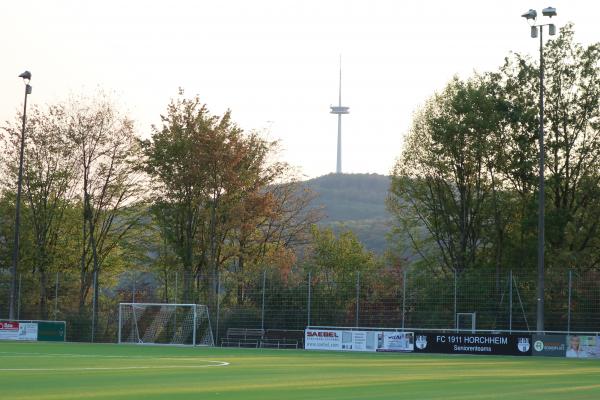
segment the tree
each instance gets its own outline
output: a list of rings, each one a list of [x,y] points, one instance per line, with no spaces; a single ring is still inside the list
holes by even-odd
[[[390,210],[400,223],[401,229],[409,234],[415,250],[427,259],[426,255],[432,252],[430,240],[434,243],[441,264],[451,271],[461,272],[478,264],[478,251],[488,244],[484,232],[488,218],[488,205],[491,195],[491,185],[487,168],[493,156],[487,138],[495,133],[498,120],[495,102],[488,91],[484,80],[478,77],[466,82],[454,79],[441,94],[434,96],[416,116],[411,130],[408,135],[403,153],[394,169],[388,204]]]
[[[206,130],[213,129],[217,122],[217,118],[209,115],[207,108],[196,98],[190,100],[182,98],[172,100],[167,109],[167,115],[161,116],[163,123],[162,129],[154,128],[151,140],[142,142],[145,155],[145,170],[149,175],[155,191],[152,211],[163,236],[174,249],[181,262],[183,270],[183,302],[190,302],[192,298],[193,272],[198,260],[196,244],[201,240],[201,230],[207,215],[204,208],[207,197],[202,172],[202,160],[197,152],[201,147],[200,141]],[[181,89],[179,95],[184,96]]]
[[[312,298],[316,323],[345,325],[356,322],[356,305],[359,300],[360,283],[368,279],[368,273],[375,271],[380,265],[374,254],[366,250],[352,231],[346,230],[336,236],[331,228],[320,228],[313,225],[311,242],[306,249],[303,262],[304,270],[309,272]]]
[[[495,265],[498,272],[502,264],[528,269],[535,260],[536,210],[538,183],[537,161],[539,66],[528,57],[512,53],[499,70],[462,82],[454,79],[441,95],[434,96],[416,116],[404,151],[394,171],[389,206],[399,222],[397,232],[408,233],[414,250],[425,258],[432,256],[430,241],[434,241],[443,264],[459,271],[479,265]],[[548,42],[544,49],[546,62],[546,121],[548,133],[545,142],[547,157],[546,167],[547,261],[551,268],[578,265],[582,268],[597,267],[599,194],[600,138],[600,47],[597,43],[586,47],[574,42],[572,25],[566,25],[557,39]]]
[[[546,118],[548,126],[548,135],[546,139],[548,179],[548,242],[552,263],[557,267],[572,267],[576,265],[582,269],[595,268],[600,265],[599,247],[600,187],[600,42],[586,47],[575,42],[572,24],[561,29],[560,35],[546,45]]]
[[[184,279],[184,301],[192,301],[194,281],[197,294],[202,280],[209,305],[213,304],[217,293],[220,268],[227,264],[233,264],[240,278],[246,269],[267,262],[268,257],[300,240],[314,219],[313,213],[305,211],[310,202],[306,192],[295,191],[296,184],[287,182],[289,167],[285,164],[271,160],[278,143],[263,139],[258,132],[246,133],[233,122],[229,110],[221,116],[212,116],[197,96],[186,100],[181,89],[178,97],[169,104],[161,129],[155,128],[151,139],[143,142],[146,158],[145,169],[151,177],[155,191],[153,210],[163,235],[172,246],[181,261]],[[239,297],[243,297],[243,280],[240,279]]]
[[[357,273],[370,271],[377,266],[376,258],[371,252],[367,251],[356,237],[352,231],[342,231],[337,238],[332,229],[328,228],[323,229],[313,226],[312,231],[312,236],[311,247],[307,261],[308,269],[316,273],[325,276],[327,281],[343,281],[345,277],[353,276]]]
[[[61,236],[65,234],[64,226],[65,210],[70,206],[76,175],[73,157],[73,150],[68,141],[65,121],[66,113],[63,105],[53,105],[44,110],[35,107],[31,112],[28,122],[24,175],[25,200],[27,205],[25,214],[32,231],[34,253],[30,257],[33,268],[39,276],[39,311],[41,319],[47,319],[48,314],[47,301],[48,274],[55,265],[56,258],[61,256],[60,252]],[[20,137],[20,128],[18,122],[12,126],[6,127],[5,132],[13,139]],[[12,140],[7,150],[11,153],[17,154],[16,140]],[[8,167],[7,175],[16,179],[16,171]]]
[[[72,100],[68,105],[67,127],[67,137],[69,145],[73,147],[80,179],[77,186],[81,196],[82,216],[79,309],[81,314],[90,289],[93,288],[93,303],[92,340],[97,324],[100,275],[104,261],[116,249],[120,242],[139,222],[140,216],[137,208],[132,207],[140,198],[140,177],[136,170],[136,163],[138,156],[138,142],[133,129],[133,122],[120,114],[116,107],[105,97],[101,96],[95,99]]]

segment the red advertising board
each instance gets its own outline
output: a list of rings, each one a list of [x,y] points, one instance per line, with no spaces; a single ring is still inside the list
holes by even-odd
[[[0,322],[0,340],[4,339],[5,340],[17,340],[19,336],[19,323],[17,322],[7,321],[9,322]]]

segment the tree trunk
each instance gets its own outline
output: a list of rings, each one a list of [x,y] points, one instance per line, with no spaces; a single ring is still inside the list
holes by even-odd
[[[80,317],[84,312],[85,308],[86,288],[87,283],[86,270],[87,248],[87,222],[85,216],[85,206],[84,208],[84,217],[82,227],[82,251],[80,269],[80,279],[79,302],[78,309]]]
[[[244,300],[244,279],[240,279],[238,283],[237,292],[237,300],[238,304],[243,304]],[[238,261],[238,266],[237,270],[238,276],[243,276],[244,266],[244,257],[240,254]]]
[[[216,204],[217,200],[214,198],[211,204],[211,209],[209,233],[209,251],[208,277],[207,300],[208,306],[216,310],[217,277],[217,263],[216,256],[217,258],[216,249],[217,245],[216,240]]]
[[[44,266],[39,268],[40,280],[40,290],[39,294],[40,296],[39,307],[39,311],[40,319],[46,320],[48,316],[47,295],[47,274]]]

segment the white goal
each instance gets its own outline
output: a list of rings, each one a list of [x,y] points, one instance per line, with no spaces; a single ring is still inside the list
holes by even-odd
[[[214,346],[214,340],[207,305],[187,304],[135,303],[119,303],[119,312],[118,343],[188,345],[194,345]]]

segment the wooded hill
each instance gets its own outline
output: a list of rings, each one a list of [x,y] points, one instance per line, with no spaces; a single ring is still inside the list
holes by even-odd
[[[352,230],[357,236],[366,248],[379,254],[384,253],[386,246],[386,236],[389,231],[391,216],[386,209],[385,202],[388,192],[391,179],[387,176],[376,174],[331,174],[305,181],[305,186],[317,195],[313,202],[313,206],[323,208],[324,217],[319,225],[331,227],[337,232],[346,229]]]

